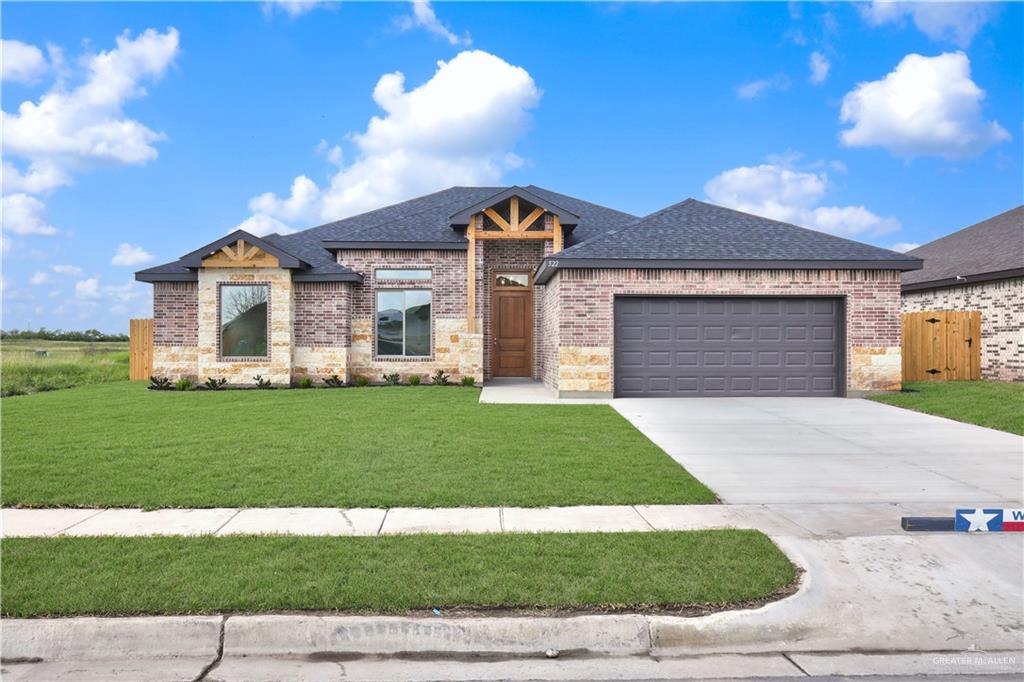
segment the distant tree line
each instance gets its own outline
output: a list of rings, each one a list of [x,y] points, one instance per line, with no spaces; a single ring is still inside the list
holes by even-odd
[[[91,342],[101,342],[128,341],[130,337],[126,334],[107,334],[94,329],[89,329],[82,331],[49,330],[44,327],[37,330],[12,330],[6,331],[0,330],[0,339],[23,340],[36,339],[58,341]]]

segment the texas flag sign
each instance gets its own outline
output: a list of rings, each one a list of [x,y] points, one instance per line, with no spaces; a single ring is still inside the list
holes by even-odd
[[[963,509],[957,508],[956,512],[954,530],[964,532],[1024,532],[1024,509],[986,509],[969,508]]]
[[[1024,509],[1002,509],[1002,531],[1024,532]]]

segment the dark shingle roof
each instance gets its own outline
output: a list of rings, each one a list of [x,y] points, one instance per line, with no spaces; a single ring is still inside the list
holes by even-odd
[[[930,282],[937,286],[948,285],[948,280],[956,281],[957,276],[970,280],[993,279],[992,273],[1009,273],[1024,269],[1024,204],[912,250],[908,254],[924,259],[924,266],[921,270],[903,275],[904,288],[915,289],[928,288]]]
[[[917,264],[917,259],[903,254],[794,225],[753,215],[692,199],[691,198],[565,250],[558,255],[559,259],[699,260],[772,260],[776,261],[807,260],[833,261],[837,260],[905,262],[910,268]]]
[[[288,235],[268,234],[263,240],[310,264],[311,268],[295,272],[295,279],[315,279],[324,277],[355,275],[352,271],[336,263],[329,248],[381,245],[406,245],[410,248],[442,248],[465,249],[467,242],[462,232],[452,228],[448,217],[461,210],[510,188],[506,187],[453,187]],[[526,190],[579,216],[580,222],[565,238],[569,245],[637,219],[632,215],[530,185]],[[195,272],[176,261],[137,272],[137,278],[147,282],[156,279],[195,279]]]

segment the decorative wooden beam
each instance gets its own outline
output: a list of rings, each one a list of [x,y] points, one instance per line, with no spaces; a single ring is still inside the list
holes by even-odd
[[[537,207],[519,224],[519,231],[526,231],[540,217],[545,213],[544,209]]]
[[[511,225],[499,214],[491,208],[488,208],[483,211],[490,218],[504,231],[511,231]]]
[[[510,219],[511,229],[514,233],[520,231],[519,216],[519,197],[513,196],[510,201]]]
[[[557,253],[563,249],[564,241],[564,236],[562,227],[559,218],[556,214],[553,219],[554,226],[553,245],[553,253]]]
[[[552,239],[552,233],[545,231],[521,232],[483,231],[478,231],[475,236],[479,240],[519,240],[542,239]]]
[[[470,224],[467,234],[468,243],[467,252],[467,315],[468,329],[469,333],[475,333],[476,323],[476,230],[477,215],[471,217]]]

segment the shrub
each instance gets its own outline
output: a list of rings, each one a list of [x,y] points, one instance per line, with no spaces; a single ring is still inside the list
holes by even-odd
[[[443,369],[437,369],[433,374],[431,378],[434,385],[449,385],[449,375],[445,373]]]
[[[475,377],[471,376],[463,376],[460,381],[462,386],[467,387],[471,387],[475,385],[476,381]]]
[[[364,376],[357,376],[355,379],[355,385],[359,387],[363,387],[368,386],[370,382],[368,378]]]
[[[325,385],[332,388],[338,388],[343,387],[344,383],[338,375],[334,374],[324,379]]]
[[[408,377],[408,381],[410,385],[415,386],[420,385],[421,381],[421,376],[417,374],[413,374]]]
[[[225,386],[228,381],[224,378],[220,378],[208,377],[203,385],[206,389],[211,390],[222,390]]]
[[[171,380],[167,377],[151,376],[149,388],[153,390],[171,390],[172,386]]]
[[[178,380],[175,384],[175,389],[179,391],[187,391],[192,389],[193,383],[190,379],[186,377]]]
[[[393,386],[397,386],[400,382],[400,377],[399,373],[393,373],[389,374],[385,373],[383,376],[383,379],[386,385]]]
[[[304,389],[312,388],[314,383],[312,377],[307,376],[303,376],[298,383],[298,387]]]
[[[258,389],[268,389],[272,387],[271,380],[264,380],[261,375],[254,375],[253,379]]]

